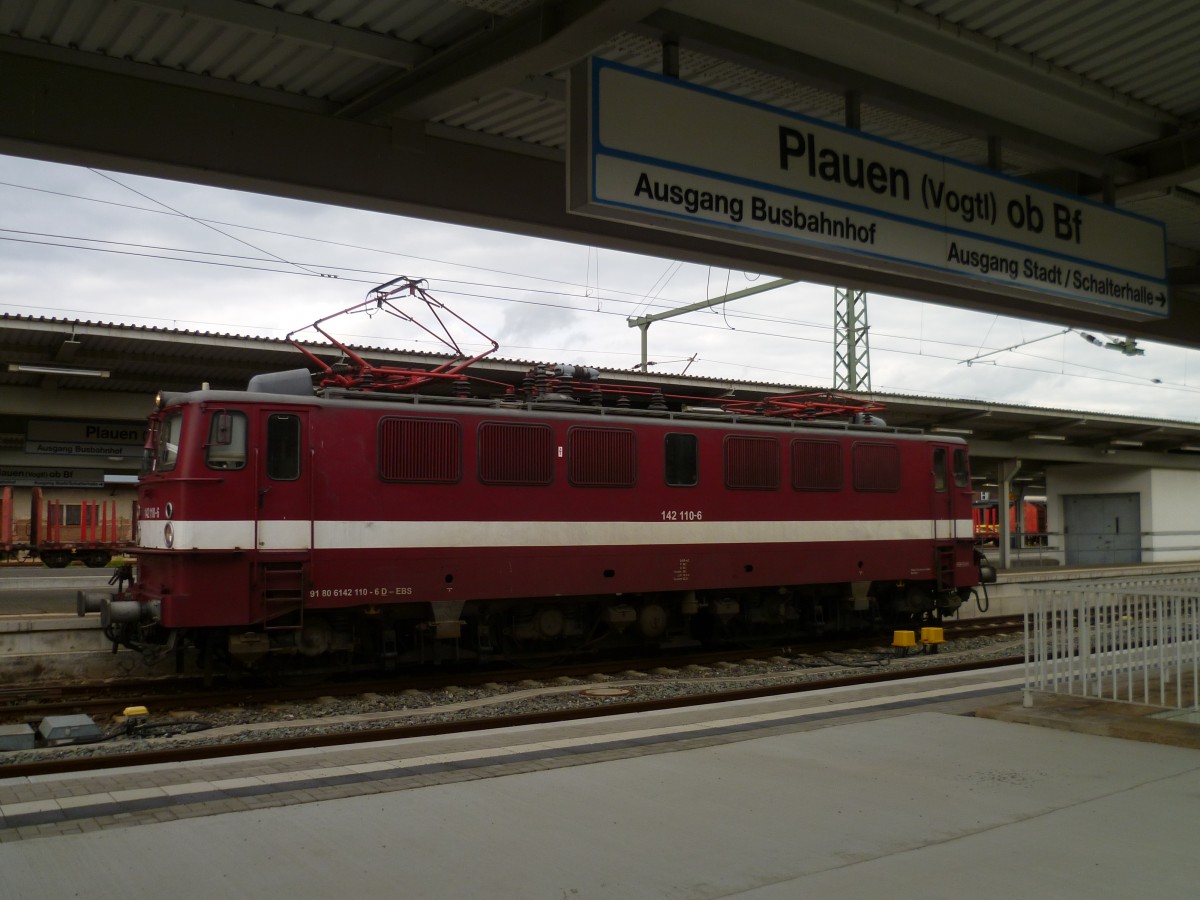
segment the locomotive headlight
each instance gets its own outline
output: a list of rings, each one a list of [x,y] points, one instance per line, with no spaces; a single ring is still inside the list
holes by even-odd
[[[156,409],[161,409],[164,401],[163,392],[160,390],[156,392],[154,401],[154,405]]]

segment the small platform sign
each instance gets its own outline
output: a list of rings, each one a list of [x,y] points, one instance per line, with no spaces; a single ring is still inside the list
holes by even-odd
[[[1082,198],[784,110],[603,60],[591,59],[573,69],[570,96],[571,140],[568,169],[568,204],[573,212],[760,247],[950,283],[964,281],[997,293],[1061,305],[1095,304],[1128,318],[1161,318],[1169,315],[1165,228],[1161,223]]]
[[[138,459],[142,455],[146,434],[146,425],[138,423],[89,420],[35,420],[28,421],[25,448],[25,454],[64,457],[101,456],[113,459]]]
[[[67,487],[83,487],[96,488],[103,487],[105,483],[105,474],[104,469],[67,467],[57,468],[32,466],[0,465],[0,485],[16,486]]]

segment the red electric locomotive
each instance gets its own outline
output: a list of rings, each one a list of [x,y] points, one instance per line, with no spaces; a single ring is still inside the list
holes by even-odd
[[[655,645],[932,620],[956,610],[982,576],[973,545],[972,496],[965,443],[875,424],[870,406],[813,394],[706,408],[649,390],[607,390],[582,369],[540,369],[496,397],[482,397],[464,376],[466,358],[431,371],[377,368],[340,343],[343,362],[322,363],[316,390],[308,369],[252,379],[247,392],[203,391],[163,396],[152,417],[147,468],[140,483],[136,574],[113,596],[81,595],[79,612],[100,611],[111,640],[152,654],[191,642],[250,662],[274,651],[319,656],[340,651],[401,660],[529,655],[635,641]],[[405,281],[369,298],[382,308],[400,291],[431,301],[417,282]],[[830,424],[813,418],[835,410],[858,413],[859,424]]]

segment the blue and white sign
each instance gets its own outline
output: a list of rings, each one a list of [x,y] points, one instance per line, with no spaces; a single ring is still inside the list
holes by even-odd
[[[1165,230],[1163,224],[1101,204],[783,110],[595,58],[572,72],[569,206],[575,212],[791,252],[815,258],[834,258],[867,268],[971,281],[996,292],[1054,302],[1099,304],[1131,319],[1168,316]]]

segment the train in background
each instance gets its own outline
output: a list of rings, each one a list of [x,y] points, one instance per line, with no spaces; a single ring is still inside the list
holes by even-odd
[[[466,354],[430,370],[374,366],[324,331],[322,319],[313,325],[337,347],[339,360],[326,363],[289,336],[315,367],[254,377],[245,392],[204,390],[160,396],[151,418],[146,462],[139,486],[136,570],[123,573],[114,592],[81,592],[79,613],[99,612],[110,640],[153,657],[194,646],[208,666],[220,656],[250,664],[274,654],[392,660],[529,658],[627,645],[659,647],[872,629],[896,623],[936,622],[955,611],[989,572],[975,549],[969,462],[964,441],[884,426],[872,404],[819,392],[745,401],[666,395],[650,386],[607,386],[582,367],[535,367],[518,386],[472,379]],[[395,302],[405,296],[448,313],[416,280],[383,285],[357,307],[410,318]]]
[[[1047,505],[1045,497],[1026,497],[1019,506],[1015,501],[1010,503],[1009,531],[1012,538],[1020,532],[1025,547],[1045,546],[1047,542]],[[982,546],[998,546],[1000,538],[999,500],[975,500],[972,512],[976,542]]]
[[[53,496],[48,496],[40,486],[21,490],[5,485],[0,491],[0,555],[9,560],[36,559],[51,568],[64,568],[75,560],[95,569],[107,566],[112,559],[132,549],[137,516],[136,498],[119,496],[126,492],[113,489],[55,489]]]

